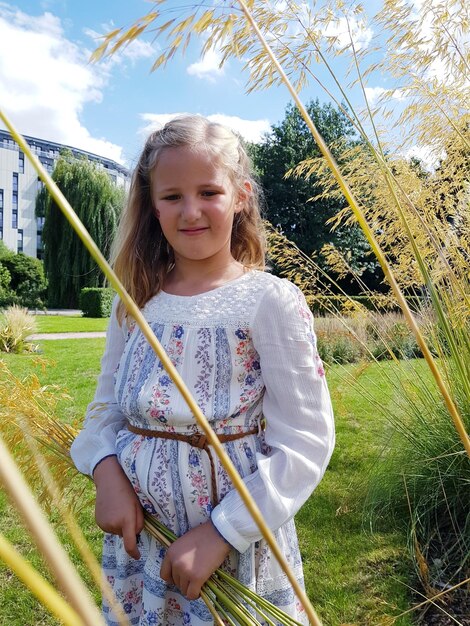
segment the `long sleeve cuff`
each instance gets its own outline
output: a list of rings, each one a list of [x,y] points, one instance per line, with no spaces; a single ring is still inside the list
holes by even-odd
[[[222,508],[218,506],[212,511],[211,518],[212,522],[218,531],[228,543],[232,545],[238,552],[242,553],[246,551],[249,547],[251,545],[249,541],[240,534],[230,523],[227,519]]]

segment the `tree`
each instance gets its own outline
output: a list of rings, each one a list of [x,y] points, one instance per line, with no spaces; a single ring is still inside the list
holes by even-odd
[[[37,259],[24,254],[11,252],[10,254],[6,255],[1,259],[0,263],[10,276],[10,281],[7,288],[14,294],[10,304],[16,303],[27,308],[43,308],[45,298],[47,283],[45,278],[43,265],[41,261]]]
[[[57,205],[45,189],[38,196],[36,207],[36,215],[45,217],[43,232],[44,254],[44,265],[48,282],[48,306],[74,308],[78,306],[80,290],[84,287],[103,287],[104,280],[97,266],[68,222]],[[113,184],[107,174],[88,160],[73,158],[70,153],[64,153],[58,160],[52,177],[63,193],[105,256],[109,254],[110,246],[116,230],[119,216],[124,200],[124,192]]]
[[[347,205],[343,197],[312,199],[321,193],[323,183],[317,175],[303,176],[285,175],[301,162],[320,156],[320,152],[308,128],[296,107],[291,103],[286,110],[285,118],[278,124],[272,126],[271,133],[259,144],[251,147],[251,154],[266,196],[266,218],[306,254],[319,253],[325,244],[331,244],[347,257],[349,265],[360,273],[367,271],[372,278],[378,264],[367,255],[369,247],[358,226],[352,225],[333,231],[327,221]],[[340,162],[342,152],[358,143],[351,122],[341,110],[330,104],[321,105],[317,99],[306,106],[319,131]],[[322,265],[322,259],[320,254],[317,261]]]
[[[16,304],[29,308],[43,308],[44,304],[47,284],[45,277],[43,265],[41,261],[35,258],[30,257],[22,253],[16,253],[12,251],[0,240],[0,307]]]

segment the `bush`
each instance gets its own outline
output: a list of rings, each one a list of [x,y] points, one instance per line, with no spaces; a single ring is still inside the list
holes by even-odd
[[[3,266],[2,262],[0,260],[0,308],[11,305],[15,302],[15,296],[14,292],[10,289],[11,275],[7,268]]]
[[[79,301],[79,305],[82,311],[84,317],[102,318],[110,316],[114,295],[114,291],[110,288],[83,288],[80,293]]]
[[[1,259],[1,264],[10,274],[10,282],[9,286],[10,298],[7,298],[6,304],[14,303],[27,308],[42,309],[45,305],[45,298],[47,283],[45,277],[42,261],[21,253],[6,252]]]
[[[317,333],[318,341],[318,349],[319,355],[323,362],[329,364],[335,363],[340,364],[353,363],[359,361],[362,355],[361,347],[357,340],[352,335],[345,333],[337,333],[329,336],[321,331]]]
[[[7,352],[20,353],[26,350],[31,351],[32,347],[25,339],[36,330],[36,325],[34,317],[28,313],[27,309],[13,305],[0,314],[0,351]]]

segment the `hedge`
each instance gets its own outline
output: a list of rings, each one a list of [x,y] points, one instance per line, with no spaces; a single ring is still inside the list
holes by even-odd
[[[83,317],[100,318],[110,317],[112,305],[114,295],[114,291],[110,288],[84,288],[80,290],[79,305],[82,311]]]

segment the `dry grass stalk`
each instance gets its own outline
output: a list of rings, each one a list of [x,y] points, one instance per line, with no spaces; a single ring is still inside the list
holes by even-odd
[[[189,390],[150,327],[139,308],[126,291],[116,275],[65,198],[38,159],[32,153],[28,145],[2,110],[0,110],[0,117],[10,131],[13,137],[33,165],[44,182],[48,190],[106,277],[121,299],[129,315],[134,319],[189,407],[199,427],[206,436],[209,443],[213,448],[254,520],[276,559],[285,573],[304,608],[312,624],[319,626],[321,623],[304,591],[301,587],[276,541],[273,533],[266,523],[258,507],[206,418],[192,396]]]
[[[40,551],[44,556],[59,585],[63,590],[70,603],[87,626],[98,626],[104,622],[89,593],[70,561],[65,551],[56,538],[42,511],[7,448],[0,436],[0,477],[11,499],[23,518]]]
[[[16,575],[36,596],[46,608],[66,626],[83,626],[84,623],[80,617],[67,603],[47,581],[41,577],[33,567],[17,551],[1,534],[0,536],[0,559],[4,561]]]
[[[76,432],[71,426],[65,438],[63,426],[51,412],[44,410],[44,406],[55,406],[56,389],[52,390],[44,387],[38,388],[36,376],[21,381],[14,377],[4,365],[0,379],[0,396],[5,397],[10,389],[15,388],[14,399],[7,408],[0,409],[0,428],[6,432],[10,442],[15,441],[15,447],[23,461],[23,470],[27,476],[35,475],[34,484],[38,488],[38,470],[48,488],[42,496],[42,503],[50,501],[56,504],[60,512],[64,513],[58,488],[49,475],[49,469],[54,470],[54,475],[69,475],[69,471],[76,472],[69,455],[69,448]],[[260,626],[257,620],[244,608],[233,608],[234,604],[249,604],[260,616],[264,614],[269,624],[269,615],[273,615],[282,624],[296,626],[297,622],[248,590],[223,572],[217,572],[208,584],[202,596],[211,612],[220,611],[221,615],[230,615],[233,610],[244,619],[239,623],[254,626]],[[161,545],[167,546],[177,538],[159,522],[146,515],[145,528]],[[64,515],[73,539],[78,547],[83,549],[81,534],[74,531],[75,523],[70,524],[69,515]],[[18,448],[22,436],[33,452],[25,464],[23,450]],[[32,440],[33,436],[48,455],[48,470],[43,467],[45,462],[36,444]],[[84,562],[89,566],[89,560],[85,553]],[[17,407],[21,407],[22,414],[15,407],[15,401]],[[80,499],[75,495],[75,504]],[[102,586],[98,580],[98,588]],[[126,623],[125,615],[122,623]]]

